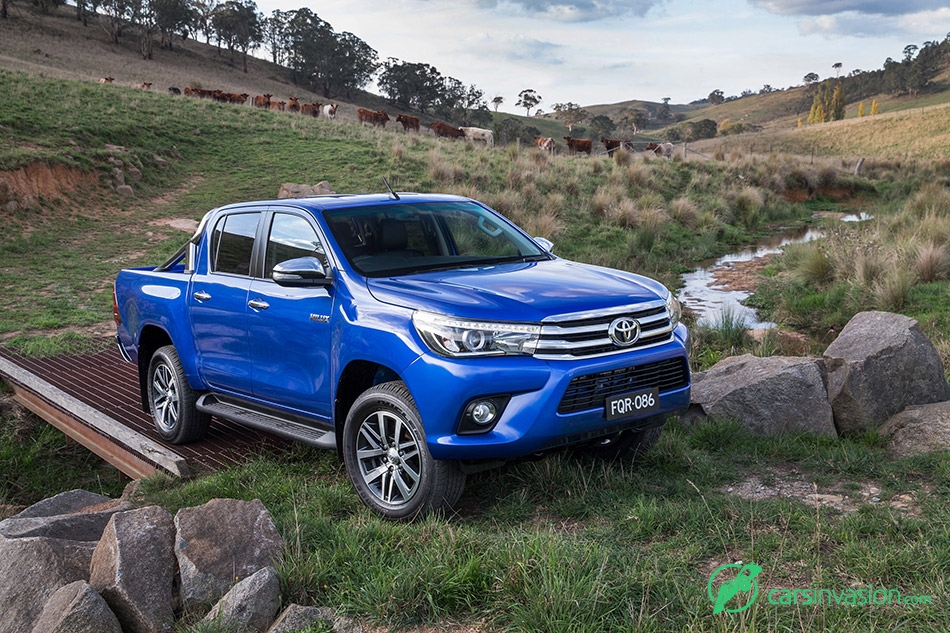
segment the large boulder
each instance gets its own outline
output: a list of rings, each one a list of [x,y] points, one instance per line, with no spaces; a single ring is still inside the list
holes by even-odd
[[[103,598],[86,581],[76,581],[61,588],[54,593],[46,604],[42,614],[32,629],[32,633],[87,633],[94,631],[98,633],[123,633],[118,621]]]
[[[747,354],[722,360],[707,371],[694,374],[691,395],[692,409],[700,408],[705,416],[734,419],[742,426],[757,434],[768,436],[805,431],[821,435],[836,436],[831,407],[826,393],[824,369],[820,361],[810,358],[786,357],[757,357]]]
[[[909,406],[935,403],[950,399],[950,394],[941,360],[934,346],[921,330],[916,320],[902,315],[882,312],[863,312],[854,316],[823,354],[828,374],[828,394],[838,432],[843,435],[879,428],[887,419]]]
[[[283,610],[279,616],[267,631],[267,633],[292,633],[318,627],[321,623],[326,622],[331,624],[333,633],[363,633],[363,627],[353,619],[343,616],[337,615],[333,609],[328,607],[308,607],[295,604],[291,604]]]
[[[220,600],[204,618],[203,622],[216,624],[225,630],[243,633],[263,633],[273,623],[280,605],[280,582],[273,567],[265,567],[239,582]]]
[[[912,406],[892,417],[882,426],[880,432],[887,440],[887,449],[890,456],[896,458],[927,454],[934,452],[950,450],[950,402],[941,402],[927,405]]]
[[[34,504],[16,515],[0,522],[0,535],[9,538],[18,538],[41,536],[79,541],[98,541],[106,525],[113,514],[131,509],[132,503],[80,490],[74,490],[62,493]]]
[[[160,506],[150,506],[113,515],[95,550],[90,567],[90,583],[105,599],[119,620],[125,633],[164,633],[172,630],[174,615],[172,605],[175,570],[174,545],[174,522],[172,516]]]
[[[283,183],[280,188],[278,195],[278,199],[307,197],[317,195],[321,195],[334,194],[335,192],[327,181],[322,181],[316,185],[292,183]]]
[[[175,549],[181,576],[181,598],[185,608],[212,604],[229,590],[235,582],[243,579],[263,568],[274,564],[282,551],[283,543],[268,511],[259,500],[247,501],[228,499],[214,499],[201,506],[180,509],[174,519],[177,530]]]
[[[0,539],[0,623],[0,633],[21,633],[32,630],[36,621],[41,615],[48,600],[60,588],[76,581],[88,579],[90,562],[95,547],[94,543],[37,537],[17,539]]]

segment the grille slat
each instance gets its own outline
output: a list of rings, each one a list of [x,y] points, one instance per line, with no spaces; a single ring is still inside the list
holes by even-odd
[[[590,312],[557,316],[545,319],[542,323],[540,340],[534,357],[547,359],[566,359],[608,355],[646,348],[666,343],[673,339],[673,324],[664,301],[652,301],[643,303],[615,308],[596,313]],[[622,316],[636,320],[640,327],[640,337],[634,345],[623,348],[610,340],[608,331],[612,322]]]
[[[684,358],[674,358],[647,364],[575,377],[570,383],[558,407],[558,413],[565,414],[604,407],[607,397],[631,391],[657,387],[661,393],[684,387],[688,384],[688,370]]]

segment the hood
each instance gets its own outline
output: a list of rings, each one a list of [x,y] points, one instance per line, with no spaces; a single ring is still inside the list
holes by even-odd
[[[367,279],[367,286],[378,301],[413,309],[418,309],[465,318],[500,321],[539,322],[547,316],[592,310],[596,310],[664,298],[667,292],[659,282],[636,274],[559,259],[544,261],[423,273],[397,277]]]

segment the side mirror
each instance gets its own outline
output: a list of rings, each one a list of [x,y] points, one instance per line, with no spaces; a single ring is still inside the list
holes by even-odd
[[[274,266],[272,276],[275,282],[282,286],[293,287],[328,286],[333,280],[320,260],[314,257],[302,257],[281,262]]]
[[[545,238],[541,237],[534,237],[534,241],[543,248],[550,253],[553,253],[554,245],[551,241]]]

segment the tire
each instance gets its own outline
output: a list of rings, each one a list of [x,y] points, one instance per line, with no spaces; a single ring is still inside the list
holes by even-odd
[[[412,396],[403,382],[394,381],[377,385],[362,393],[356,400],[348,413],[343,432],[343,457],[351,483],[365,504],[374,512],[388,519],[411,519],[449,510],[461,495],[466,478],[457,462],[432,459],[427,447],[424,429]]]
[[[209,428],[211,415],[197,411],[195,406],[196,396],[189,384],[174,346],[168,345],[157,350],[150,360],[147,378],[147,393],[150,410],[156,430],[163,439],[173,444],[182,444],[192,442],[203,438]]]
[[[662,423],[639,430],[625,430],[580,446],[575,451],[581,454],[608,461],[617,460],[635,461],[656,444],[661,436],[664,424]]]

